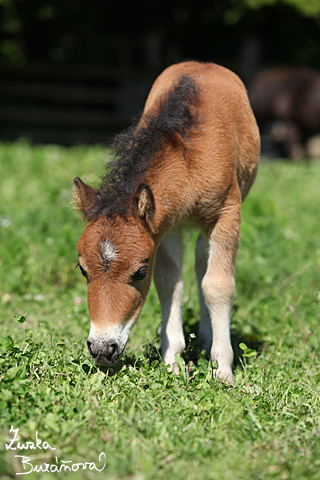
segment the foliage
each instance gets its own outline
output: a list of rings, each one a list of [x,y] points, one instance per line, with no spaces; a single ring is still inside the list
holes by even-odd
[[[176,357],[179,375],[172,375],[159,359],[157,331],[160,321],[160,310],[153,285],[138,323],[133,330],[124,356],[114,367],[100,370],[93,364],[85,344],[89,326],[86,302],[86,283],[75,267],[77,260],[75,245],[84,227],[76,212],[70,208],[72,178],[77,175],[90,184],[97,182],[106,157],[104,149],[99,147],[65,149],[57,146],[33,147],[22,141],[15,144],[0,144],[0,184],[2,200],[0,210],[0,470],[3,479],[15,478],[15,473],[23,473],[22,461],[15,454],[27,455],[33,465],[61,465],[61,461],[94,462],[100,467],[99,454],[105,452],[107,463],[103,472],[80,468],[67,476],[74,479],[175,479],[192,480],[202,478],[210,480],[286,479],[315,480],[319,479],[320,457],[319,345],[320,312],[319,272],[320,268],[319,187],[320,163],[261,163],[256,183],[243,207],[242,233],[237,265],[237,297],[232,320],[232,338],[235,350],[235,384],[233,388],[213,381],[214,366],[200,354],[196,338],[199,314],[193,269],[193,252],[197,234],[186,234],[185,286],[183,313],[189,346],[186,355]],[[4,445],[10,443],[10,426],[19,430],[19,441],[24,444],[38,439],[56,449],[7,450]],[[28,476],[35,479],[62,478],[57,474],[39,473]]]
[[[59,0],[0,0],[0,63],[18,66],[37,63],[76,65],[95,65],[160,70],[179,59],[192,58],[203,60],[224,59],[228,61],[233,60],[247,35],[259,38],[268,56],[264,61],[271,63],[278,61],[276,49],[282,53],[281,63],[303,63],[296,48],[312,50],[304,60],[318,68],[319,32],[318,19],[320,11],[319,0],[220,0],[216,2],[183,2],[176,0],[157,2],[145,2],[145,8],[137,9],[134,2],[102,2],[98,0],[87,2],[80,0],[67,1]],[[283,29],[283,19],[292,27]],[[293,38],[299,29],[298,43]],[[271,42],[273,55],[267,48]],[[270,35],[270,17],[272,22],[272,35]]]
[[[317,0],[231,0],[232,9],[228,9],[225,15],[226,21],[233,23],[239,19],[244,13],[246,9],[251,9],[255,10],[267,6],[269,7],[284,4],[286,4],[298,10],[303,16],[318,18],[320,14],[320,2]]]

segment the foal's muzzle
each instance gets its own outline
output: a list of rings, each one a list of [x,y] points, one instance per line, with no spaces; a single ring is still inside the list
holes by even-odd
[[[113,364],[119,357],[122,352],[119,347],[118,343],[113,339],[103,342],[92,339],[94,338],[89,337],[87,341],[88,349],[94,360],[96,364],[109,365]]]

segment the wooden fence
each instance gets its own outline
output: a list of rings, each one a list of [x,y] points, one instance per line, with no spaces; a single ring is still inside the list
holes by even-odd
[[[149,90],[156,75],[149,72],[143,72],[106,68],[80,67],[54,67],[42,65],[35,65],[22,68],[0,68],[0,139],[15,140],[20,137],[24,137],[38,143],[60,143],[65,144],[105,142],[111,134],[126,127],[141,112]]]

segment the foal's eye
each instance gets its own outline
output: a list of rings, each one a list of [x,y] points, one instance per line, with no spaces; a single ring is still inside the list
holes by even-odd
[[[76,266],[76,268],[79,267],[81,272],[84,277],[88,280],[88,276],[87,273],[82,267],[79,262],[79,260]]]
[[[139,269],[133,274],[132,279],[136,281],[138,281],[143,280],[146,276],[148,272],[148,267],[142,267]]]

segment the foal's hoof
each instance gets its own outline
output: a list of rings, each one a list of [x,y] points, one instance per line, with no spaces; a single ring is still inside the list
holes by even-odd
[[[177,376],[179,376],[180,370],[178,365],[175,361],[170,367],[170,369],[169,369],[172,373],[173,374]]]
[[[230,371],[219,370],[215,370],[214,372],[215,380],[224,384],[228,384],[233,385],[234,381],[234,377],[232,372]]]

